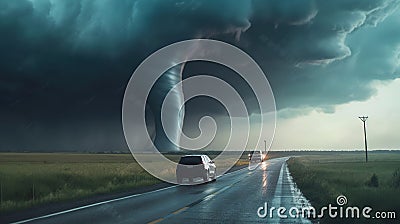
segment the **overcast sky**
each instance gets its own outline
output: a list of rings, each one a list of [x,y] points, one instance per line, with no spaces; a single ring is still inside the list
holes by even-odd
[[[400,69],[400,21],[399,0],[339,0],[335,1],[317,0],[237,0],[233,5],[231,0],[208,0],[204,1],[182,0],[82,0],[68,1],[46,0],[0,0],[0,124],[0,151],[42,150],[47,151],[87,151],[126,150],[121,123],[121,109],[124,90],[133,71],[148,55],[162,47],[177,41],[195,38],[208,38],[225,41],[244,50],[256,60],[265,72],[275,94],[278,113],[276,136],[273,148],[283,149],[290,148],[362,148],[362,135],[361,122],[356,117],[364,114],[369,116],[368,129],[371,148],[400,148],[400,143],[396,138],[399,132],[398,105]],[[199,108],[204,109],[209,103],[200,101],[187,106],[188,126],[197,120]],[[232,73],[208,65],[206,71],[210,73],[217,72],[224,80],[235,83]],[[196,70],[196,65],[188,66],[185,77],[205,70]],[[242,88],[243,98],[251,101],[252,95]],[[212,114],[223,116],[223,111],[210,109]],[[159,84],[160,88],[168,88],[168,82]],[[257,111],[249,103],[250,111]]]
[[[364,149],[363,123],[357,117],[366,115],[369,116],[367,123],[368,145],[370,149],[399,149],[400,117],[399,113],[400,109],[400,104],[396,101],[400,96],[400,78],[390,82],[377,82],[372,85],[378,90],[376,94],[366,101],[345,103],[336,107],[334,113],[325,113],[317,109],[309,108],[304,108],[302,112],[305,114],[289,118],[278,118],[276,134],[272,149],[319,149],[323,148],[328,149]]]

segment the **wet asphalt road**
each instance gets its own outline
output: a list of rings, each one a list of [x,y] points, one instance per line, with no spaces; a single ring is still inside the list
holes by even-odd
[[[257,209],[266,203],[277,206],[290,206],[292,202],[290,187],[283,184],[285,181],[282,174],[285,166],[286,158],[279,158],[266,161],[258,165],[253,171],[246,168],[222,176],[215,182],[194,186],[173,186],[155,191],[131,196],[73,210],[28,221],[27,223],[129,223],[265,223],[300,222],[303,220],[286,220],[266,218],[260,218],[257,214]]]

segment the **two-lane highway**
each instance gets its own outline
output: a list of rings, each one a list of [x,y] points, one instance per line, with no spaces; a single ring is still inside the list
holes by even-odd
[[[246,168],[222,176],[215,182],[194,186],[174,186],[146,193],[134,195],[78,208],[28,220],[24,220],[20,223],[135,223],[241,223],[294,222],[301,222],[308,221],[299,219],[293,220],[270,219],[269,217],[261,218],[257,215],[257,210],[266,203],[277,206],[292,206],[291,192],[285,190],[284,184],[285,180],[285,162],[288,158],[278,158],[265,161],[252,171]]]

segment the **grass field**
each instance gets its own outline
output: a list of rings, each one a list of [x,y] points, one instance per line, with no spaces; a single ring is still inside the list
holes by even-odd
[[[400,181],[399,177],[400,167],[400,153],[369,153],[369,162],[365,164],[365,159],[361,153],[353,154],[336,154],[329,155],[307,156],[292,158],[288,161],[289,169],[295,181],[300,189],[311,202],[314,207],[318,209],[329,204],[336,205],[336,198],[340,195],[345,195],[348,200],[347,206],[357,206],[361,207],[368,206],[372,207],[374,211],[395,211],[400,217],[400,187],[395,183]],[[323,219],[321,223],[343,223],[345,222],[354,223],[354,220]],[[382,223],[387,223],[394,220],[378,220],[368,220],[372,223],[381,223],[378,221],[385,221]],[[374,174],[378,178],[373,178]],[[399,220],[398,216],[395,222]]]
[[[153,185],[161,182],[149,174],[138,165],[130,154],[71,154],[51,153],[47,154],[43,153],[0,153],[0,212],[6,212],[31,207],[40,204],[59,201],[64,201],[88,197],[92,195],[123,191],[143,186]],[[239,161],[237,165],[241,165],[246,164],[245,159]],[[179,156],[167,156],[173,160],[178,160]]]
[[[24,208],[43,203],[57,201],[80,198],[99,193],[113,192],[136,187],[150,185],[160,182],[147,173],[135,162],[130,154],[125,155],[87,154],[38,154],[28,153],[24,154],[6,153],[0,154],[0,175],[1,195],[2,199],[1,204],[1,211],[7,211]]]

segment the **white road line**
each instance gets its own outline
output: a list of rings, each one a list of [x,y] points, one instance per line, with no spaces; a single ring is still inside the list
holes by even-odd
[[[175,185],[168,187],[159,189],[152,191],[141,193],[136,194],[123,197],[109,200],[96,203],[83,206],[70,209],[54,213],[24,220],[11,223],[12,224],[20,224],[34,221],[38,220],[52,217],[72,212],[80,210],[97,206],[109,203],[128,199],[140,196],[158,192],[176,187],[180,185]],[[247,168],[248,167],[244,167],[244,168],[222,175],[217,176],[218,178],[236,173],[243,170]]]
[[[176,187],[180,185],[175,185],[168,187],[159,189],[152,191],[141,193],[136,194],[123,197],[109,200],[96,203],[83,206],[70,209],[54,213],[24,220],[11,223],[12,224],[20,224],[34,221],[38,220],[52,217],[68,213],[85,209],[113,202],[115,202],[132,198],[140,196],[158,192]],[[235,174],[248,168],[249,167],[245,167],[238,170],[232,172],[217,176],[219,178],[230,175]],[[281,159],[279,158],[275,158],[270,160],[268,160],[272,162],[276,159]]]
[[[25,223],[37,220],[51,217],[68,213],[84,209],[101,205],[109,203],[128,199],[136,197],[153,193],[158,192],[176,187],[179,185],[175,185],[168,187],[159,189],[152,191],[141,193],[136,194],[123,197],[109,200],[96,203],[83,206],[58,212],[49,214],[47,215],[37,217],[16,222],[12,223],[13,224],[18,224]]]
[[[283,184],[283,176],[284,166],[285,162],[283,162],[281,168],[280,167],[280,172],[276,186],[275,192],[274,195],[274,199],[272,201],[272,206],[276,207],[277,208],[281,206],[281,200]]]
[[[288,198],[292,199],[292,200],[291,204],[286,204],[286,206],[297,207],[300,211],[302,207],[297,201],[296,203],[296,198],[294,194],[295,190],[294,182],[291,178],[287,164],[287,162],[288,158],[286,158],[282,165],[280,169],[280,173],[278,179],[274,195],[274,197],[271,204],[272,207],[278,208],[285,205],[282,205],[282,200],[283,198],[290,199]],[[289,189],[290,195],[283,195],[283,180],[285,179],[287,183],[285,184],[286,188],[288,183],[289,185]],[[311,223],[311,221],[306,218],[302,217],[300,217],[295,219],[294,222],[299,223]],[[282,221],[280,217],[273,217],[270,221],[274,222],[281,223]],[[288,211],[291,208],[285,207]],[[283,219],[288,221],[288,220],[292,221],[293,220],[287,219]],[[306,200],[305,197],[304,200]]]

